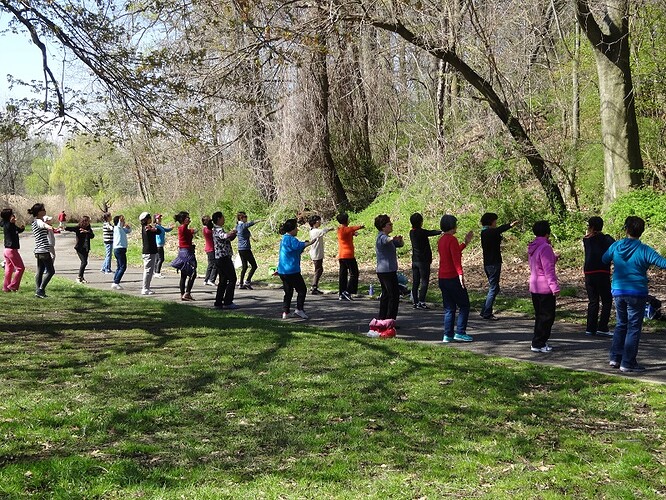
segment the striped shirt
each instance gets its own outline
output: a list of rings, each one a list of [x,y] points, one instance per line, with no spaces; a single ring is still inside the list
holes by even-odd
[[[48,236],[49,230],[52,230],[51,226],[46,223],[40,219],[34,219],[32,223],[32,231],[35,238],[35,244],[34,253],[37,254],[45,253],[49,253],[50,247]]]
[[[103,225],[103,241],[105,245],[112,245],[113,241],[113,239],[114,227],[112,223],[108,222],[104,222]]]

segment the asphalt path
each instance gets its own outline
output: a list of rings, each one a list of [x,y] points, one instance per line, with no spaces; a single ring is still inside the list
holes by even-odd
[[[642,374],[624,374],[608,366],[608,354],[611,338],[584,335],[584,329],[579,325],[556,321],[549,343],[554,347],[551,353],[534,353],[530,351],[533,323],[532,316],[503,313],[498,321],[488,321],[480,318],[477,311],[471,311],[467,334],[473,335],[474,341],[469,343],[442,344],[443,312],[440,304],[430,304],[431,310],[414,310],[409,302],[401,301],[398,319],[398,338],[430,344],[435,348],[455,348],[489,356],[501,357],[625,377],[634,378],[666,384],[666,348],[663,343],[666,336],[663,330],[642,335],[638,359],[648,369]],[[281,319],[283,292],[275,283],[256,283],[253,290],[236,290],[234,302],[239,306],[238,313],[281,321],[305,323],[321,328],[331,328],[359,334],[367,334],[369,321],[377,314],[378,301],[367,297],[357,298],[352,302],[338,300],[337,293],[328,293],[319,296],[307,295],[305,308],[310,320],[297,318]],[[116,293],[139,296],[147,300],[167,300],[180,302],[179,277],[167,262],[163,268],[164,279],[153,279],[151,287],[156,293],[151,296],[141,296],[142,268],[129,266],[122,280],[123,290],[111,290],[112,275],[100,273],[102,260],[91,256],[85,276],[88,283],[80,285]],[[79,260],[73,248],[75,240],[73,233],[56,234],[56,275],[75,281],[78,273]],[[197,307],[213,307],[216,287],[204,286],[202,277],[197,279],[192,295],[196,301],[185,303]],[[33,256],[34,240],[28,229],[21,239],[21,253],[28,269],[35,270],[36,262]],[[31,289],[33,284],[24,280],[21,291]],[[380,342],[389,340],[376,339]]]

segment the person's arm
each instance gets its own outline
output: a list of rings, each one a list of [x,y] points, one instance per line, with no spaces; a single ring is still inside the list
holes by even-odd
[[[77,232],[79,228],[78,226],[65,226],[62,228],[66,231],[71,232]]]
[[[560,292],[560,289],[556,273],[555,266],[557,258],[555,253],[551,246],[546,247],[548,248],[544,248],[539,257],[541,265],[550,289],[553,295],[558,296]]]
[[[424,231],[427,236],[428,237],[437,236],[442,234],[442,231],[440,230],[424,230]]]
[[[89,238],[92,239],[96,236],[95,235],[93,231],[92,227],[90,227],[88,228]]]

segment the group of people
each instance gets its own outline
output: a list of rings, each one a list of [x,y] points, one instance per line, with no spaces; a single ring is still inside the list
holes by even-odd
[[[645,370],[636,360],[648,291],[647,269],[652,265],[666,270],[666,259],[639,240],[645,229],[645,221],[634,215],[624,221],[625,238],[617,241],[603,232],[603,219],[591,216],[583,242],[585,287],[588,297],[586,335],[613,336],[609,365],[625,372],[639,372]],[[467,333],[470,305],[462,263],[462,253],[474,237],[470,230],[461,242],[457,238],[457,218],[449,214],[442,216],[439,229],[423,229],[423,215],[415,213],[409,218],[413,285],[410,296],[415,310],[429,309],[426,300],[433,258],[429,237],[438,236],[438,281],[444,308],[444,342],[471,342],[474,338]],[[252,289],[252,278],[258,266],[252,252],[250,227],[260,221],[249,221],[246,212],[237,212],[235,228],[225,229],[225,216],[219,211],[202,218],[207,263],[204,285],[217,286],[215,308],[238,309],[233,300],[238,281],[231,242],[236,239],[241,262],[240,289]],[[323,228],[320,215],[309,217],[309,240],[297,239],[299,228],[297,219],[288,219],[282,224],[277,271],[284,289],[282,318],[290,317],[293,294],[297,294],[294,316],[309,319],[304,309],[307,287],[301,272],[301,255],[308,246],[315,271],[309,293],[320,295],[319,282],[323,273],[324,237],[333,227]],[[550,241],[550,225],[546,220],[533,223],[534,238],[527,247],[530,270],[529,286],[535,317],[531,351],[548,354],[553,348],[548,343],[555,318],[556,300],[560,292],[556,269],[558,257]],[[43,203],[36,203],[27,211],[31,215],[37,265],[35,297],[45,299],[47,286],[55,272],[55,233],[61,229],[76,233],[75,249],[80,260],[77,281],[84,284],[91,239],[95,236],[88,217],[84,215],[76,226],[67,226],[64,210],[59,216],[60,228],[53,228]],[[381,289],[377,320],[397,320],[400,295],[397,249],[405,245],[402,235],[392,236],[393,224],[388,214],[380,214],[373,220],[377,233],[375,240],[376,272]],[[498,226],[498,214],[487,212],[480,218],[484,269],[488,282],[488,291],[480,314],[483,319],[493,321],[497,319],[493,312],[494,302],[500,290],[502,234],[516,225],[518,220]],[[166,234],[175,227],[162,225],[162,215],[143,212],[140,216],[143,268],[142,295],[153,295],[152,278],[161,278]],[[350,225],[348,213],[337,215],[338,262],[339,266],[338,301],[352,301],[358,292],[359,272],[354,249],[354,238],[364,225]],[[104,213],[102,227],[105,255],[101,271],[113,275],[112,289],[122,289],[121,281],[127,267],[127,236],[132,229],[123,216]],[[194,240],[197,230],[190,227],[191,220],[188,212],[182,211],[174,216],[178,237],[178,254],[170,264],[180,272],[180,300],[191,301],[197,268]],[[5,263],[4,292],[18,292],[25,267],[19,252],[19,235],[26,228],[18,223],[11,207],[0,212],[5,241],[4,257]],[[616,325],[612,334],[608,327],[613,299],[616,307]],[[115,273],[111,268],[112,254],[116,261]],[[611,281],[611,263],[615,266]]]

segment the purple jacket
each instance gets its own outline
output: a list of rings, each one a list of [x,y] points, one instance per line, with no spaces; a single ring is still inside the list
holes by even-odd
[[[528,255],[530,270],[530,274],[529,289],[531,293],[542,294],[554,294],[559,293],[560,289],[555,270],[555,265],[557,258],[547,237],[536,237],[528,246]]]

